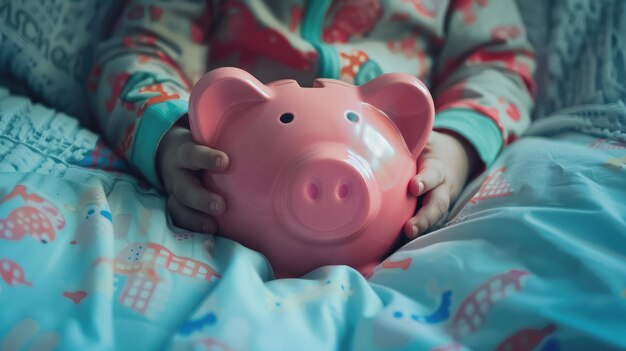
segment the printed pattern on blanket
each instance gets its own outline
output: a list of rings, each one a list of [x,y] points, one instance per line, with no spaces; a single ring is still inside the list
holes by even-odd
[[[187,232],[172,226],[165,213],[165,198],[126,173],[97,170],[82,166],[97,147],[97,139],[80,128],[66,129],[37,144],[26,143],[63,116],[32,106],[10,111],[3,104],[0,125],[25,121],[12,133],[0,132],[0,350],[104,349],[243,350],[536,350],[583,349],[614,350],[626,348],[623,324],[626,313],[626,217],[624,178],[626,174],[626,144],[577,134],[563,134],[550,138],[523,138],[508,148],[488,171],[486,179],[465,194],[466,203],[446,227],[411,242],[383,262],[368,280],[346,266],[322,267],[299,279],[275,280],[264,257],[231,241]]]

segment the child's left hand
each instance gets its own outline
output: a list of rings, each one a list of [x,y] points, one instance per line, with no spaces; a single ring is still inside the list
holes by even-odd
[[[418,197],[423,195],[422,207],[417,211],[416,215],[407,221],[404,228],[406,236],[412,239],[423,233],[429,228],[438,222],[448,211],[449,207],[463,188],[469,176],[473,175],[480,162],[479,158],[474,148],[462,137],[455,133],[446,131],[442,132],[433,131],[424,150],[418,159],[418,173],[411,181],[409,185],[409,194]]]

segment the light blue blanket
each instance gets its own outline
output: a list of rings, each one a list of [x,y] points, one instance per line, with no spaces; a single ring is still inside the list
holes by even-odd
[[[469,186],[445,227],[408,243],[379,266],[369,280],[347,267],[322,267],[299,279],[274,280],[270,267],[261,255],[231,241],[187,232],[172,226],[166,214],[164,197],[124,172],[126,165],[109,151],[93,133],[79,128],[73,119],[0,91],[0,350],[156,350],[469,350],[626,350],[626,145],[577,133],[562,133],[551,137],[523,137],[504,152],[486,175]]]

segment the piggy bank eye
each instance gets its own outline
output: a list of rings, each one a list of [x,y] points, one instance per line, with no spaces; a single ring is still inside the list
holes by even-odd
[[[351,111],[347,111],[345,115],[348,120],[352,122],[357,122],[359,119],[359,115],[355,112]]]
[[[294,115],[291,113],[285,113],[280,116],[280,121],[285,124],[287,124],[293,121],[294,119]]]

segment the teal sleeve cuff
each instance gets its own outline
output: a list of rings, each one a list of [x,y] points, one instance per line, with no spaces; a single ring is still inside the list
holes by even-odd
[[[485,167],[489,167],[495,160],[501,150],[503,143],[501,133],[496,123],[482,114],[468,109],[447,109],[436,115],[433,128],[450,130],[455,132],[466,138],[469,143],[473,145],[479,156],[485,165]]]
[[[163,136],[178,119],[188,112],[188,100],[169,100],[163,102],[151,105],[145,111],[139,120],[134,143],[130,155],[130,162],[146,177],[149,182],[158,187],[162,187],[156,169],[156,154],[158,146]]]

